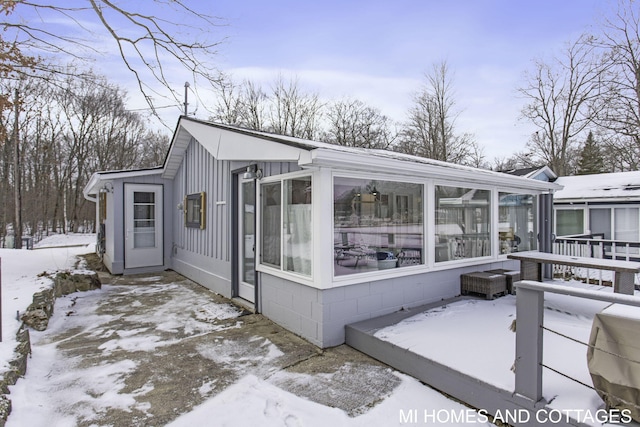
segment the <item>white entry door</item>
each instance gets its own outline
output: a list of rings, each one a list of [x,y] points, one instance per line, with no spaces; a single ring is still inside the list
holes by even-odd
[[[238,209],[239,216],[238,223],[238,267],[238,296],[250,302],[255,302],[255,233],[256,189],[255,180],[240,180],[239,186]]]
[[[156,266],[163,265],[163,189],[162,185],[140,184],[125,184],[125,268],[132,268]]]

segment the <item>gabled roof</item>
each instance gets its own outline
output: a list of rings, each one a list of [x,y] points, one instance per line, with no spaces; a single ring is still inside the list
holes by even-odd
[[[179,120],[163,165],[159,172],[163,178],[172,179],[177,172],[187,149],[192,139],[197,140],[215,159],[250,162],[295,162],[302,168],[311,168],[323,166],[339,168],[346,170],[368,172],[373,171],[414,178],[425,177],[508,186],[523,190],[552,191],[561,188],[551,183],[511,176],[502,173],[459,165],[389,151],[341,146],[225,125],[204,121],[182,116]],[[92,186],[85,187],[85,196],[97,192],[97,185],[101,180],[117,177],[106,175],[112,172],[97,172],[91,179]]]
[[[557,191],[554,195],[554,201],[561,202],[584,202],[588,201],[609,202],[615,203],[616,202],[640,200],[640,171],[632,171],[628,172],[623,172],[599,174],[559,177],[555,182],[565,187],[561,190]]]
[[[197,120],[182,116],[177,127],[164,164],[163,178],[173,178],[182,161],[185,152],[192,138],[196,139],[213,157],[220,160],[255,161],[290,161],[299,162],[307,159],[309,151],[325,144],[294,138],[274,135],[269,133],[253,131],[235,127]]]
[[[534,167],[515,169],[500,171],[501,172],[516,176],[519,176],[527,178],[550,182],[554,182],[557,178],[557,176],[552,169],[547,166],[537,166]]]

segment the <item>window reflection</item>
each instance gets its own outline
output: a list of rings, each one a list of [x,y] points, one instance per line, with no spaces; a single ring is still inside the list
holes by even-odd
[[[436,186],[436,210],[435,214],[436,246],[435,250],[436,262],[487,256],[491,255],[490,222],[490,190],[442,186]]]
[[[391,181],[373,180],[355,178],[335,177],[334,183],[334,271],[336,276],[423,264],[423,186],[419,184]]]
[[[499,233],[500,253],[505,254],[520,251],[536,250],[537,246],[537,198],[530,194],[524,194],[502,193],[499,194]]]

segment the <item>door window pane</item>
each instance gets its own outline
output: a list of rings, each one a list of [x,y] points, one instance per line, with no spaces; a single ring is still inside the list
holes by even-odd
[[[155,200],[155,192],[134,192],[133,197],[134,201],[133,210],[133,226],[134,248],[148,248],[156,246]]]
[[[442,186],[436,186],[436,211],[435,215],[436,223],[436,262],[487,256],[491,255],[490,224],[490,190]]]
[[[639,212],[638,208],[614,208],[615,221],[614,240],[629,241],[640,241],[639,216]]]
[[[593,235],[598,235],[602,238],[607,240],[611,240],[611,209],[609,208],[604,209],[600,208],[595,209],[593,208],[589,210],[590,220],[590,233]]]
[[[334,271],[336,276],[424,264],[423,247],[424,222],[423,205],[423,184],[341,177],[335,177],[334,183]]]
[[[252,285],[255,285],[255,181],[251,181],[242,183],[242,226],[241,258],[242,260],[242,281]]]
[[[147,204],[151,204],[155,203],[155,193],[153,192],[134,192],[134,204],[144,203]]]

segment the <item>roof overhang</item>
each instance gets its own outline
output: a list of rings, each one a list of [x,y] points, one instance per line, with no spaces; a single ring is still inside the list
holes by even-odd
[[[519,177],[497,172],[441,162],[393,153],[386,155],[382,152],[376,151],[370,154],[354,153],[337,149],[318,148],[311,151],[311,161],[307,164],[301,164],[301,166],[324,166],[348,170],[384,172],[399,176],[439,179],[452,181],[482,183],[486,185],[493,184],[500,186],[542,192],[551,192],[559,190],[563,187],[553,183]]]
[[[187,148],[192,138],[196,139],[214,158],[221,160],[257,162],[262,161],[270,161],[308,163],[310,156],[309,148],[293,144],[286,144],[274,137],[270,137],[256,132],[234,129],[230,131],[223,126],[205,122],[191,120],[183,117],[179,122],[171,147],[164,165],[163,178],[173,178],[177,172]]]
[[[158,175],[162,173],[163,169],[161,166],[156,168],[134,170],[112,171],[107,171],[97,172],[93,174],[83,190],[83,195],[85,199],[95,201],[95,195],[99,193],[101,189],[105,188],[105,184],[110,181],[127,178],[145,176]]]
[[[82,191],[86,199],[93,200],[106,181],[124,178],[157,174],[166,179],[173,179],[180,167],[190,142],[194,139],[217,160],[253,162],[296,162],[301,168],[328,167],[347,171],[380,172],[410,178],[422,178],[439,179],[461,183],[472,182],[485,185],[495,185],[514,189],[518,191],[553,192],[563,188],[558,184],[521,177],[382,150],[371,150],[333,145],[290,137],[249,130],[197,120],[182,116],[179,120],[168,152],[162,167],[142,170],[106,172],[96,172]]]

